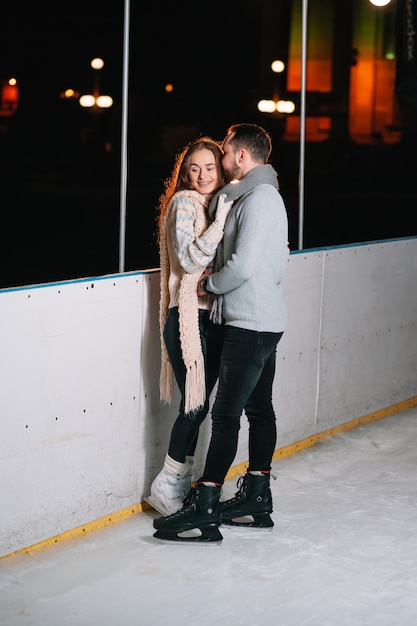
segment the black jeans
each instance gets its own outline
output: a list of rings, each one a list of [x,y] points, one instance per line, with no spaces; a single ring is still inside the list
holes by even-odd
[[[241,413],[245,411],[249,424],[249,470],[263,470],[270,471],[272,458],[276,443],[276,419],[272,401],[272,388],[275,374],[276,356],[276,346],[284,333],[257,332],[226,325],[219,374],[219,384],[212,412],[212,432],[203,476],[200,480],[223,484],[226,475],[236,455]]]
[[[183,361],[180,341],[179,326],[179,316],[178,307],[169,309],[163,333],[164,339],[177,384],[181,394],[181,401],[178,415],[172,429],[168,451],[170,457],[181,463],[185,462],[186,455],[193,456],[197,442],[199,427],[207,415],[209,404],[209,398],[218,378],[220,356],[223,342],[224,326],[215,324],[209,320],[209,310],[199,309],[198,313],[201,344],[205,366],[206,390],[206,400],[203,408],[197,411],[185,414],[184,409],[184,404],[186,369]]]

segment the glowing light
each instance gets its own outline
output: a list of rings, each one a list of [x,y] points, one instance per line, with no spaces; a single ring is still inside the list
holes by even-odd
[[[259,100],[257,107],[260,112],[267,113],[274,113],[276,110],[278,113],[289,114],[293,113],[295,109],[295,105],[293,101],[280,100],[276,102],[272,100]]]
[[[100,70],[103,68],[104,64],[104,63],[103,59],[99,58],[93,58],[91,62],[91,67],[96,70]]]
[[[84,108],[89,108],[93,107],[95,103],[95,99],[93,95],[88,94],[86,95],[82,95],[79,100],[79,104]]]
[[[113,104],[113,100],[111,96],[107,95],[101,95],[96,98],[92,94],[82,95],[79,99],[79,104],[84,108],[91,108],[95,106],[99,108],[110,108]]]
[[[257,105],[257,107],[260,112],[267,113],[271,113],[275,111],[276,109],[276,103],[272,100],[260,100]]]
[[[271,68],[274,73],[281,73],[283,72],[285,68],[285,64],[280,60],[274,60],[271,65]]]
[[[19,91],[16,79],[10,78],[7,83],[0,87],[0,116],[12,116],[16,111],[18,107]]]
[[[100,108],[110,108],[113,104],[113,100],[111,96],[105,95],[101,95],[96,98],[96,105]]]
[[[276,108],[279,113],[281,113],[290,114],[294,112],[295,108],[295,103],[291,101],[279,100],[277,103]]]
[[[391,0],[369,0],[371,4],[375,6],[382,7],[387,6],[389,3],[390,5]]]
[[[172,84],[173,83],[169,83],[165,85],[165,91],[169,93],[171,93],[172,92],[174,88]]]

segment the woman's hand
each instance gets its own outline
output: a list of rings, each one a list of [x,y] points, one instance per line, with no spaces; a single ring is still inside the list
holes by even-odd
[[[233,204],[233,200],[231,200],[226,202],[227,194],[221,194],[218,199],[215,217],[215,221],[222,230],[224,229],[225,222],[231,209]]]

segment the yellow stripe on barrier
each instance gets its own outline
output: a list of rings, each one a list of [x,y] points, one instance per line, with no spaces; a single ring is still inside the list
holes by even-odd
[[[363,424],[369,423],[413,407],[417,405],[417,395],[407,400],[396,403],[390,406],[345,423],[334,427],[278,449],[274,451],[273,460],[287,457],[313,445],[324,439],[339,433],[348,431]],[[73,529],[41,542],[3,556],[0,560],[20,554],[27,553],[57,544],[57,543],[82,536],[94,530],[98,530],[126,519],[151,508],[147,503],[143,502],[126,508]],[[226,476],[226,480],[246,472],[248,463],[245,462],[231,468]]]

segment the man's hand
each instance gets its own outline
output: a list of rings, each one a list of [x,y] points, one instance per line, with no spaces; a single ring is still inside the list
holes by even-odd
[[[205,269],[201,275],[197,284],[197,294],[198,296],[202,296],[207,295],[207,292],[202,289],[200,285],[202,279],[208,276],[212,273],[208,268],[205,268]]]

